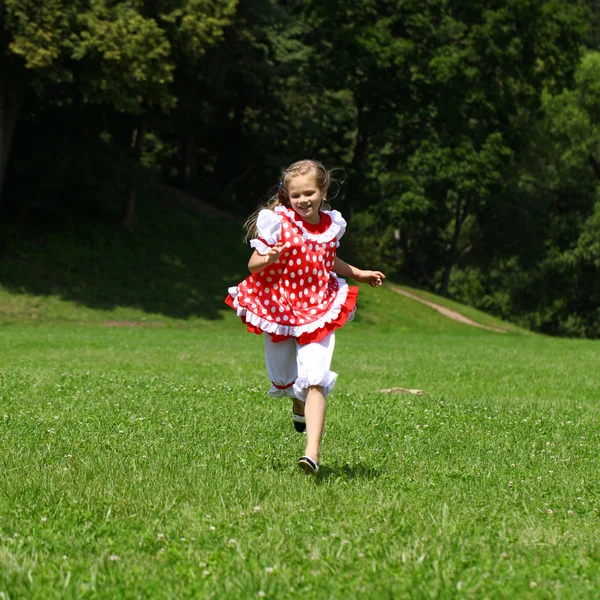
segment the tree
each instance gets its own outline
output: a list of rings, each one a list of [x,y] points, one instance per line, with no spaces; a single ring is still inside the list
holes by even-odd
[[[0,4],[2,20],[0,24],[1,60],[11,66],[10,70],[2,69],[0,83],[0,107],[4,107],[0,133],[0,183],[3,181],[17,116],[13,105],[17,105],[25,82],[39,94],[56,98],[57,104],[104,104],[118,112],[140,116],[150,110],[168,111],[175,106],[177,99],[172,90],[175,65],[174,52],[185,53],[191,59],[202,55],[208,47],[219,39],[236,6],[236,0],[164,0],[157,2],[146,0],[112,2],[108,0],[49,0],[41,3],[36,0],[3,0]]]
[[[523,324],[546,333],[595,337],[600,335],[597,318],[600,301],[597,282],[600,275],[600,257],[597,240],[600,209],[600,171],[597,167],[600,153],[600,53],[588,52],[583,57],[575,75],[575,87],[555,93],[545,91],[542,96],[542,115],[530,130],[530,144],[515,163],[512,184],[503,194],[502,202],[488,212],[481,251],[460,275],[453,290],[457,296],[506,317],[518,318]]]
[[[527,126],[539,112],[542,88],[557,90],[570,82],[579,57],[579,46],[584,30],[578,9],[560,1],[459,2],[438,0],[424,4],[413,0],[392,0],[341,4],[331,0],[321,7],[330,17],[332,36],[339,29],[331,63],[349,66],[354,56],[360,56],[353,76],[343,82],[354,90],[359,118],[353,168],[363,170],[358,182],[360,202],[355,194],[351,202],[354,209],[374,204],[377,194],[384,191],[387,210],[379,211],[388,226],[400,230],[404,262],[409,275],[447,294],[452,270],[459,257],[479,242],[471,235],[510,170],[512,158],[527,141]],[[364,186],[367,173],[371,183]],[[383,17],[375,22],[376,13]]]

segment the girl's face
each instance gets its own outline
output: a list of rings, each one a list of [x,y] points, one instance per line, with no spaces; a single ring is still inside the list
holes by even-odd
[[[292,178],[287,185],[289,198],[291,206],[298,215],[307,222],[311,224],[316,224],[320,222],[320,217],[319,210],[321,206],[324,195],[317,185],[315,172],[311,171],[303,175],[298,175]]]

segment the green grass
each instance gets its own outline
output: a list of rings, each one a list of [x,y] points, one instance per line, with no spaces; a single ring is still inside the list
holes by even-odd
[[[329,402],[321,472],[313,479],[296,468],[305,437],[293,431],[289,403],[268,399],[261,338],[247,334],[231,310],[218,308],[218,295],[242,267],[246,253],[232,244],[231,258],[214,260],[216,284],[207,292],[193,280],[203,266],[193,266],[198,247],[174,244],[182,265],[179,290],[197,288],[196,303],[186,307],[176,293],[165,290],[168,274],[144,284],[151,265],[139,257],[135,290],[127,288],[124,266],[115,270],[115,286],[104,276],[74,291],[85,264],[72,264],[72,274],[50,291],[35,282],[34,271],[41,268],[53,280],[61,273],[50,260],[29,258],[22,273],[2,268],[1,305],[11,307],[0,330],[0,598],[522,598],[593,598],[600,588],[599,495],[599,342],[556,339],[513,331],[502,335],[454,323],[429,308],[385,289],[361,288],[359,317],[339,332],[333,368],[341,375]],[[423,396],[382,394],[376,390],[398,386],[425,390]],[[114,244],[122,250],[125,236]]]
[[[261,340],[233,327],[106,328],[96,325],[9,325],[0,331],[2,374],[2,498],[0,502],[0,590],[9,598],[118,597],[257,597],[261,590],[268,597],[505,597],[528,594],[538,597],[591,596],[600,584],[597,533],[598,513],[598,343],[481,332],[459,326],[452,332],[386,331],[358,322],[340,332],[334,367],[340,374],[339,385],[330,398],[321,474],[312,480],[297,472],[295,464],[303,449],[303,436],[294,433],[287,403],[267,399]],[[390,396],[374,390],[397,385],[425,389],[425,396]]]

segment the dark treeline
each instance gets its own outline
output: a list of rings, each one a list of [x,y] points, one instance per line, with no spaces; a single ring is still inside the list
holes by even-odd
[[[229,212],[247,216],[277,183],[280,167],[300,158],[313,157],[341,170],[334,204],[352,221],[351,250],[359,264],[377,264],[389,272],[534,329],[551,334],[600,337],[600,67],[596,0],[136,0],[0,0],[0,198],[4,231],[36,211],[81,208],[118,210],[123,226],[134,226],[137,201],[162,182],[180,187]]]

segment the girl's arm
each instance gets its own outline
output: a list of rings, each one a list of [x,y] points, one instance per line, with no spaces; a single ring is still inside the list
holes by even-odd
[[[333,267],[333,270],[338,274],[344,277],[350,277],[361,283],[367,283],[373,287],[381,286],[385,276],[381,271],[361,270],[347,263],[336,256]]]
[[[259,272],[269,265],[277,261],[279,258],[283,250],[283,244],[279,243],[271,247],[266,255],[261,255],[255,250],[250,259],[248,264],[248,268],[251,273]]]

